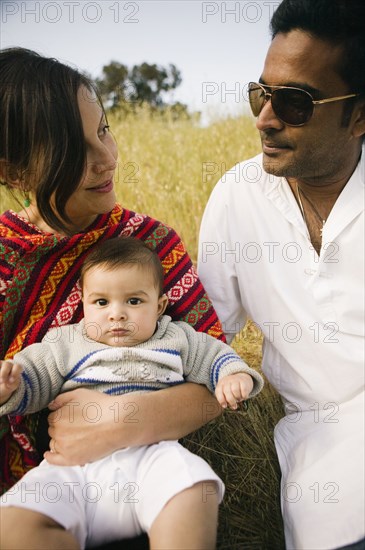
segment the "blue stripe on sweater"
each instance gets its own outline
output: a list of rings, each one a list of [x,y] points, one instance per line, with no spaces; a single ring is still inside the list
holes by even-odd
[[[27,407],[29,400],[29,392],[31,395],[32,391],[32,384],[31,380],[27,374],[25,373],[27,372],[22,372],[21,375],[24,381],[25,387],[25,391],[21,403],[20,403],[16,412],[21,413],[25,411]]]
[[[230,353],[222,356],[216,361],[214,363],[212,366],[210,377],[210,381],[213,388],[215,389],[216,385],[218,381],[220,371],[223,366],[230,362],[239,360],[239,357],[234,353]]]
[[[180,356],[180,352],[173,349],[153,349],[150,351],[154,352],[158,352],[165,353],[173,355]]]
[[[126,393],[126,390],[130,391],[134,391],[143,390],[143,391],[150,390],[157,390],[164,389],[159,387],[139,384],[123,384],[119,386],[115,386],[108,390],[102,392],[109,395],[117,394]],[[166,383],[166,385],[172,386],[185,383],[184,381],[180,381],[176,382]]]

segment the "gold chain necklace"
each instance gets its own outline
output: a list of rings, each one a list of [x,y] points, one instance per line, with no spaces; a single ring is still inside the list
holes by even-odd
[[[304,221],[307,223],[305,214],[301,198],[301,194],[304,197],[312,209],[314,213],[318,219],[322,224],[322,225],[320,229],[320,234],[322,238],[323,229],[327,219],[323,219],[323,218],[318,211],[312,202],[300,188],[297,182],[296,181],[296,185],[298,200],[300,208]]]

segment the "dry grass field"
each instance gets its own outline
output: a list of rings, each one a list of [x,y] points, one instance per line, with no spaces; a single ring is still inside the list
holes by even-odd
[[[119,146],[118,197],[121,203],[142,213],[146,213],[174,227],[185,243],[193,259],[196,259],[198,233],[201,219],[206,202],[214,185],[223,173],[244,158],[256,154],[259,150],[259,144],[252,119],[247,118],[222,120],[207,127],[202,127],[190,120],[173,121],[169,115],[151,118],[149,110],[141,110],[138,117],[118,115],[111,116],[109,121]]]
[[[152,118],[148,110],[141,110],[137,116],[117,114],[111,115],[109,122],[119,146],[119,165],[117,177],[118,202],[130,209],[153,216],[174,227],[184,241],[194,262],[197,256],[198,231],[205,204],[213,187],[223,173],[236,163],[259,152],[260,146],[254,123],[250,118],[229,118],[201,128],[194,120],[174,120],[168,115]],[[226,496],[220,510],[218,550],[280,550],[284,548],[279,499],[279,471],[273,444],[273,427],[282,414],[280,400],[267,384],[265,389],[249,406],[248,411],[229,412],[182,441],[186,446],[206,459],[226,483]],[[261,335],[252,323],[248,323],[233,345],[252,367],[260,369],[261,351]],[[2,188],[0,202],[1,212],[15,203],[6,197]]]

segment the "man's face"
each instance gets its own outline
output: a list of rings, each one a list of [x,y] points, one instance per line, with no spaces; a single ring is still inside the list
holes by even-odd
[[[353,123],[357,111],[356,106],[347,126],[343,126],[344,101],[315,106],[312,118],[302,127],[292,127],[280,121],[272,110],[271,101],[267,101],[257,119],[257,127],[260,133],[263,151],[263,166],[266,171],[277,176],[291,177],[309,181],[315,185],[329,184],[349,175],[345,172],[353,169],[353,162],[359,154],[359,140],[353,139]],[[278,34],[272,42],[268,52],[260,81],[267,85],[283,85],[306,89],[310,88],[314,99],[321,99],[348,94],[352,92],[338,74],[339,61],[341,57],[341,48],[295,29],[287,34]]]

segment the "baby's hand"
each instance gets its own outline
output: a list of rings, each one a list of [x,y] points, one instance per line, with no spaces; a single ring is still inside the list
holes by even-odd
[[[254,383],[252,377],[246,373],[238,373],[226,376],[220,379],[216,387],[215,394],[218,401],[223,408],[227,408],[228,405],[232,409],[236,410],[239,402],[247,399],[253,388]]]
[[[15,364],[11,361],[7,360],[8,361],[0,361],[0,406],[7,402],[14,391],[19,387],[20,383],[22,368],[20,365]]]

